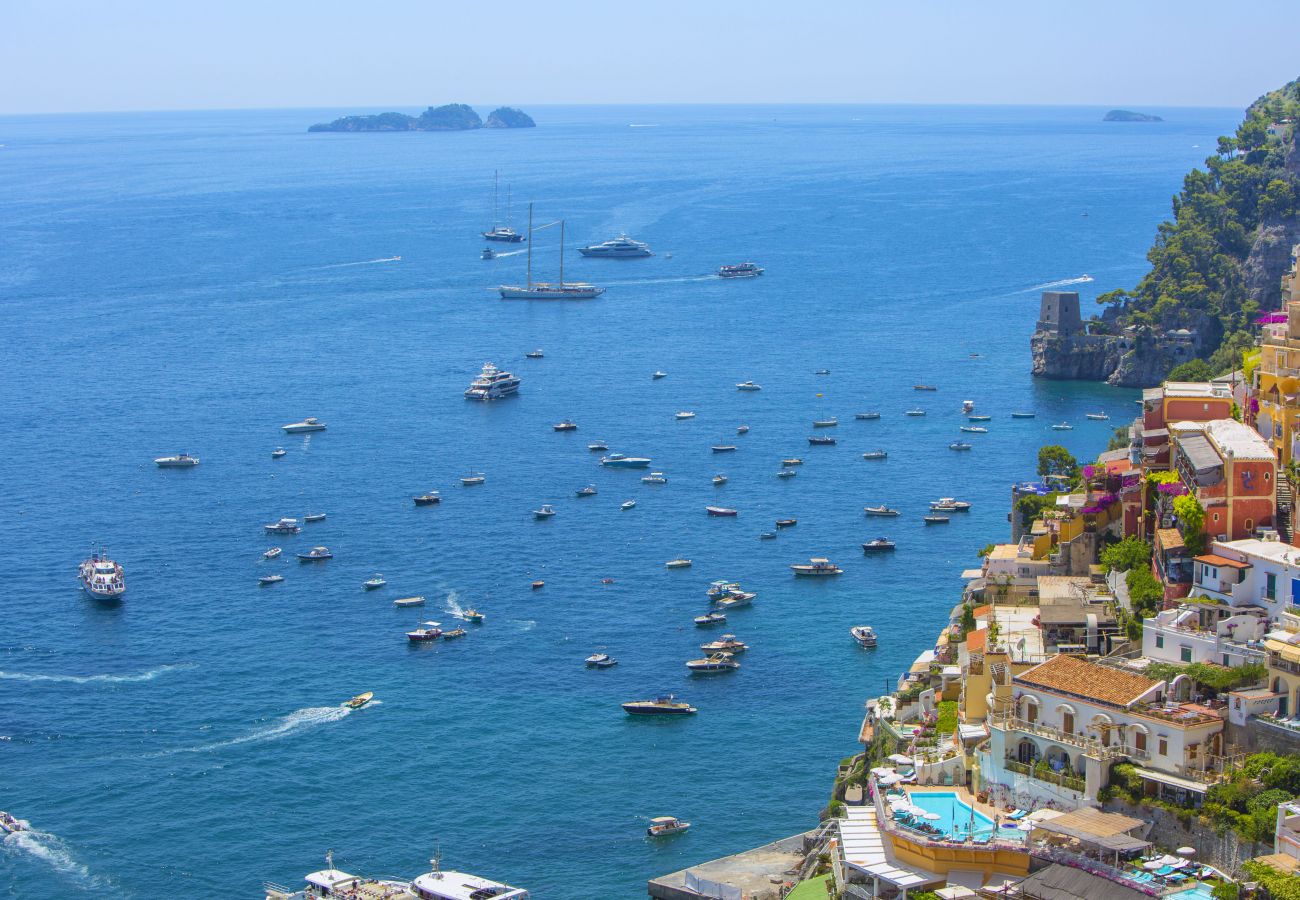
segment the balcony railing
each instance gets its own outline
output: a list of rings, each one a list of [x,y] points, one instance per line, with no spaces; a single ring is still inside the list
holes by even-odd
[[[1294,662],[1286,659],[1276,652],[1270,652],[1268,655],[1268,667],[1294,674],[1300,674],[1300,662]]]
[[[1086,783],[1085,779],[1076,775],[1072,775],[1045,770],[1041,767],[1028,765],[1009,758],[1004,761],[1004,768],[1010,771],[1083,793],[1086,789]]]
[[[1147,751],[1120,744],[1114,745],[1104,745],[1098,738],[1074,734],[1039,722],[1030,722],[1012,714],[1004,713],[994,713],[989,718],[990,722],[1002,725],[1005,729],[1045,738],[1053,742],[1073,746],[1084,750],[1085,754],[1105,761],[1127,757],[1144,760],[1150,758]]]

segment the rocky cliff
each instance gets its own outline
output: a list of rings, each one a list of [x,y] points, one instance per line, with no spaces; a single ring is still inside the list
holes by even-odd
[[[530,116],[517,109],[506,107],[500,107],[492,112],[487,118],[484,127],[491,128],[530,128],[535,127],[536,123]]]

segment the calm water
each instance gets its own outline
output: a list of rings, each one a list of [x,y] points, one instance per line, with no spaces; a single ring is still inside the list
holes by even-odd
[[[0,544],[5,571],[0,659],[0,803],[40,831],[0,849],[4,896],[255,897],[264,878],[294,884],[332,848],[344,869],[415,876],[438,844],[446,864],[524,884],[540,897],[641,896],[646,878],[814,826],[838,760],[852,752],[863,705],[934,639],[980,546],[1007,535],[1006,496],[1046,441],[1094,454],[1132,407],[1134,392],[1030,380],[1028,344],[1042,287],[1076,284],[1086,297],[1137,281],[1151,237],[1182,177],[1239,118],[1235,110],[1170,110],[1164,126],[1102,125],[1099,110],[798,107],[537,108],[537,131],[396,135],[306,135],[333,110],[0,118],[0,295],[5,310],[0,372]],[[494,167],[514,186],[516,225],[529,198],[542,222],[565,216],[573,243],[628,233],[653,244],[655,258],[620,262],[568,258],[566,272],[610,287],[601,301],[567,304],[502,303],[489,288],[523,276],[523,255],[480,261]],[[727,626],[753,646],[734,675],[691,679],[683,665],[706,634],[691,626],[711,579],[739,578],[760,597]],[[114,608],[81,597],[74,570],[96,541],[127,567],[128,599]],[[479,606],[488,620],[462,642],[411,649],[401,633],[422,618],[453,624],[456,604]],[[486,359],[524,377],[517,399],[474,406],[460,394]],[[628,721],[619,702],[674,690],[701,708],[690,721]],[[652,457],[671,483],[648,488],[635,473],[600,470],[587,442]],[[995,417],[970,454],[951,453],[964,398]],[[923,528],[924,503],[943,494],[975,502],[948,527]],[[297,537],[266,540],[261,523],[320,510],[330,517]],[[691,833],[657,844],[642,837],[646,817],[665,813],[693,820]],[[793,580],[787,565],[826,554],[846,569],[840,579]],[[707,277],[719,264],[748,259],[768,268],[762,279],[729,283]],[[811,419],[838,414],[838,447],[808,447]],[[313,414],[330,423],[328,433],[286,439],[277,426]],[[203,457],[195,471],[158,471],[151,458],[183,449]],[[882,533],[899,541],[895,556],[864,559],[859,544]],[[554,277],[556,232],[537,238],[539,274]],[[879,649],[859,651],[846,631],[859,622],[877,627]],[[586,671],[581,659],[602,645],[621,660],[612,671]],[[291,554],[319,543],[336,551],[332,562],[302,567]],[[903,509],[898,521],[864,520],[861,506],[882,501]],[[383,703],[349,715],[337,704],[367,688]],[[391,598],[420,592],[431,599],[424,611],[395,611]],[[756,540],[780,516],[800,519],[774,542]],[[776,479],[781,457],[805,457],[797,479]],[[472,468],[487,473],[486,486],[463,490],[455,479]],[[441,507],[414,509],[411,496],[440,488]],[[712,501],[739,508],[735,521],[704,516]],[[378,570],[390,588],[363,594],[360,582]],[[528,511],[549,500],[560,513],[541,524]],[[708,452],[723,437],[742,448],[725,458]],[[666,572],[664,560],[692,556],[694,569]],[[273,541],[287,548],[280,562],[258,558]],[[272,571],[287,581],[259,591],[255,578]],[[557,435],[549,425],[568,416],[581,430]],[[864,463],[861,452],[879,446],[889,460]]]

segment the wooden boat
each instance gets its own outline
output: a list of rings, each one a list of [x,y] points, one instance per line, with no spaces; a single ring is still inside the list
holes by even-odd
[[[914,390],[919,391],[936,391],[938,390],[936,386],[927,385],[923,384],[914,385]]]
[[[541,580],[536,580],[531,583],[531,590],[538,590],[545,586],[545,582]]]
[[[819,437],[812,436],[808,437],[808,444],[815,446],[835,445],[837,442],[835,438],[829,437]]]
[[[782,460],[782,465],[785,467],[790,467],[802,465],[804,461],[800,458],[787,458]]]
[[[373,692],[367,691],[352,698],[343,704],[346,707],[352,709],[358,709],[371,702],[374,696]]]
[[[735,517],[739,514],[736,509],[712,506],[707,506],[706,511],[709,516],[722,517]]]
[[[413,501],[416,506],[422,506],[435,505],[440,503],[440,494],[436,491],[429,491],[431,492],[414,497]]]
[[[443,640],[452,640],[464,637],[468,632],[462,628],[457,628],[445,632],[441,635]]]
[[[557,423],[552,426],[554,431],[560,432],[571,431],[576,431],[579,427],[572,421],[566,419],[559,423]]]
[[[393,600],[393,605],[397,607],[412,607],[425,605],[425,597],[421,596],[412,596],[410,597],[400,598]]]
[[[440,627],[440,623],[430,621],[420,623],[418,627],[405,633],[409,642],[415,643],[436,641],[444,634]]]
[[[797,519],[793,518],[777,519],[774,525],[779,529],[797,526]]]

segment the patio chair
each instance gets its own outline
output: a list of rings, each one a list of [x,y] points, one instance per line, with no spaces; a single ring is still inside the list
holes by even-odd
[[[1165,877],[1171,875],[1176,871],[1174,867],[1166,865],[1155,870],[1154,874],[1158,876]]]
[[[1028,811],[1018,808],[1008,815],[1007,818],[1013,821],[1017,821],[1028,815]]]

